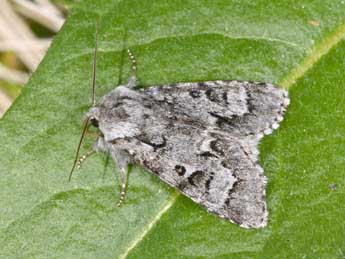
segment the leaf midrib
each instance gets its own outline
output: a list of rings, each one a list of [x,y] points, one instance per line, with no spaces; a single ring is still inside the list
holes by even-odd
[[[139,244],[150,231],[159,220],[165,213],[167,211],[170,209],[180,195],[180,193],[176,191],[175,192],[171,194],[167,201],[163,203],[163,204],[157,212],[157,213],[148,224],[143,227],[136,237],[122,253],[118,258],[122,259],[126,258],[129,253]]]

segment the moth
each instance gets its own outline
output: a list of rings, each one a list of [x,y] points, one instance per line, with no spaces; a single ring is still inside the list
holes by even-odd
[[[136,89],[136,60],[129,49],[128,53],[132,64],[133,75],[126,85],[120,85],[104,96],[97,105],[95,99],[96,65],[98,40],[96,35],[96,45],[94,50],[93,73],[93,97],[92,106],[86,114],[82,133],[73,167],[70,174],[70,179],[75,167],[79,167],[86,158],[95,152],[107,152],[119,167],[122,185],[119,206],[124,202],[127,184],[127,166],[131,163],[141,165],[159,178],[211,212],[244,228],[260,228],[267,224],[268,215],[265,194],[267,180],[261,167],[258,162],[258,143],[262,137],[277,129],[289,104],[288,92],[269,83],[265,83],[231,80],[179,83],[150,87],[143,89]],[[79,152],[85,134],[90,124],[99,130],[98,136],[93,148],[80,158]]]

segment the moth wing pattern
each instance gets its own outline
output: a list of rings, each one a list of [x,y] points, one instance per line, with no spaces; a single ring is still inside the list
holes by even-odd
[[[106,141],[112,143],[108,150],[114,158],[119,157],[119,150],[129,155],[132,161],[140,164],[159,177],[163,181],[176,188],[209,211],[229,220],[245,228],[258,228],[266,225],[268,215],[265,196],[266,180],[262,169],[257,160],[258,154],[257,144],[264,134],[270,134],[272,130],[277,128],[289,103],[289,99],[286,91],[275,87],[271,84],[241,81],[210,81],[198,83],[183,83],[161,86],[155,86],[138,90],[133,90],[122,87],[122,93],[115,98],[111,92],[102,99],[101,106],[106,108],[100,123],[107,121],[100,126]],[[118,130],[114,133],[120,126],[125,132],[126,136],[119,141]],[[114,108],[123,117],[122,122],[114,119]],[[115,126],[111,121],[117,121]]]
[[[219,80],[196,83],[182,83],[159,87],[151,87],[145,90],[149,95],[154,96],[156,100],[164,100],[174,106],[174,111],[183,114],[187,114],[193,118],[205,124],[210,124],[232,134],[238,137],[242,137],[250,135],[256,135],[259,139],[264,134],[271,134],[270,129],[275,129],[283,119],[283,114],[289,104],[288,93],[284,90],[278,88],[271,84],[266,83],[231,80]]]

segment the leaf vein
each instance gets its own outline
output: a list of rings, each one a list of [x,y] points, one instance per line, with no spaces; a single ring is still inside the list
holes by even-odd
[[[128,247],[118,258],[122,259],[126,258],[131,251],[139,244],[150,231],[156,224],[165,213],[166,212],[170,209],[177,199],[180,194],[179,192],[175,191],[170,197],[162,206],[158,211],[155,217],[147,224],[133,241]]]
[[[301,62],[301,64],[296,67],[279,83],[283,88],[287,89],[291,86],[309,70],[325,55],[336,45],[345,38],[345,24],[342,24],[333,31],[329,36],[324,38],[320,43],[315,45],[311,50],[309,55],[307,55],[305,59]]]

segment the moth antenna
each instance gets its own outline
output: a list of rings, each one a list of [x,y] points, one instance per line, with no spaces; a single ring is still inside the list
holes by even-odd
[[[137,69],[136,64],[137,62],[135,58],[130,49],[128,49],[127,52],[132,65],[131,67],[132,71],[132,75],[131,78],[130,78],[127,86],[131,88],[134,88],[136,85],[136,73]]]
[[[76,165],[77,169],[80,169],[82,165],[83,162],[89,157],[96,152],[94,151],[96,150],[91,149],[89,150],[83,155],[79,157],[77,162]]]
[[[79,142],[74,163],[69,176],[69,181],[70,181],[74,170],[76,166],[79,159],[79,153],[85,134],[88,127],[88,125],[90,118],[88,117],[84,120],[83,124],[84,123],[82,134]]]
[[[96,82],[96,71],[97,59],[98,41],[98,21],[96,24],[95,47],[94,49],[93,66],[93,75],[92,92],[92,106],[94,107],[96,104],[96,96],[95,92]]]
[[[136,64],[137,62],[135,58],[130,49],[128,49],[127,52],[129,57],[132,64],[131,68],[132,70],[133,76],[137,75],[136,74]]]
[[[125,199],[126,195],[127,179],[127,173],[125,168],[121,168],[120,170],[121,184],[121,189],[120,198],[117,204],[118,207],[121,207]]]

